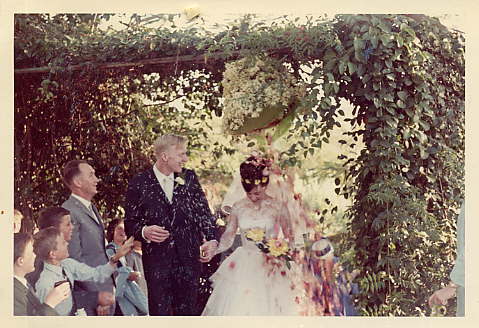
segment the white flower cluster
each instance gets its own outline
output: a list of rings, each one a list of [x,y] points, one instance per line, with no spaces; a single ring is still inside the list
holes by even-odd
[[[299,85],[295,77],[290,73],[286,69],[280,62],[276,62],[271,59],[264,60],[256,58],[244,58],[234,62],[227,63],[222,81],[224,102],[223,121],[225,131],[233,132],[242,127],[246,118],[258,118],[265,108],[276,106],[283,108],[285,115],[289,104],[297,98],[302,98],[305,93],[305,87]]]

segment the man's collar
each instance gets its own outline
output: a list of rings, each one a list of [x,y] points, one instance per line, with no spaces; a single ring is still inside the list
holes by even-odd
[[[89,201],[80,196],[73,193],[70,195],[74,197],[78,200],[84,205],[85,205],[87,209],[88,208],[90,207],[91,201]]]
[[[24,277],[20,277],[16,275],[13,276],[20,282],[27,288],[28,288],[27,281]]]
[[[153,165],[153,170],[155,174],[158,179],[163,180],[164,178],[168,178],[172,180],[174,179],[174,172],[173,172],[169,175],[168,176],[162,173],[156,166],[157,165]]]

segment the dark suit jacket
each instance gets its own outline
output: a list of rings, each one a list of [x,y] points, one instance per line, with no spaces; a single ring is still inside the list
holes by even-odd
[[[126,196],[125,217],[125,229],[128,236],[132,235],[138,240],[142,240],[144,271],[170,270],[172,259],[176,260],[199,271],[201,267],[199,260],[199,248],[204,238],[208,240],[215,239],[215,225],[206,198],[196,175],[192,170],[184,169],[180,175],[174,174],[175,179],[172,203],[170,204],[154,173],[153,167],[131,179]],[[161,243],[147,243],[142,237],[142,228],[149,225],[164,226],[170,233],[170,237]],[[178,175],[183,179],[184,185],[177,182]]]
[[[14,278],[14,316],[58,316],[58,314],[53,308],[46,304],[40,302],[37,297],[22,284],[18,279]]]
[[[100,215],[95,207],[95,212],[100,222],[99,224],[93,217],[89,210],[74,196],[70,196],[61,206],[70,211],[70,215],[73,228],[72,238],[68,247],[70,257],[75,259],[92,267],[96,267],[108,262],[105,247],[105,239],[104,226]],[[97,297],[99,291],[106,291],[113,292],[114,284],[113,277],[102,283],[87,281],[76,281],[73,295],[78,308],[85,308],[88,315],[96,315]]]

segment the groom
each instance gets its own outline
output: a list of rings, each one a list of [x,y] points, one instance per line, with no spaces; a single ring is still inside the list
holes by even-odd
[[[159,137],[154,144],[156,161],[153,167],[135,177],[130,181],[126,196],[125,228],[127,235],[142,241],[144,272],[147,283],[150,315],[198,315],[197,300],[202,262],[209,261],[218,244],[214,237],[214,221],[204,194],[194,171],[181,168],[187,160],[186,139],[175,135],[165,135]]]

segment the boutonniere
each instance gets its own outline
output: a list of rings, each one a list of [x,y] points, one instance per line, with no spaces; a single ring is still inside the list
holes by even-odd
[[[180,185],[184,185],[185,183],[185,181],[183,177],[181,176],[177,176],[174,180],[176,183]]]

